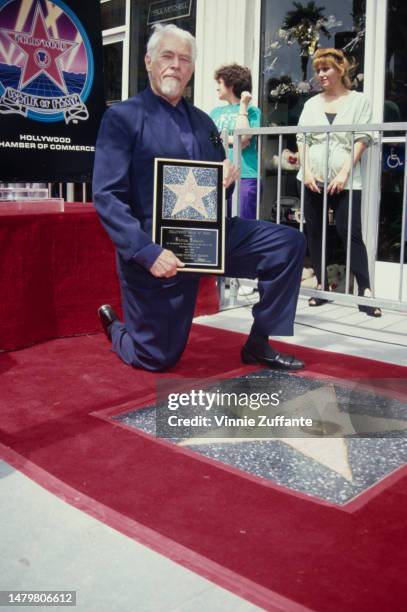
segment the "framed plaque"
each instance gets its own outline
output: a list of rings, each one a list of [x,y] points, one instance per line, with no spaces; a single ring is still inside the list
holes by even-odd
[[[219,162],[205,162],[199,161],[155,158],[153,227],[153,240],[164,248],[172,251],[186,265],[179,272],[224,273],[225,257],[225,190],[223,186],[223,164]]]

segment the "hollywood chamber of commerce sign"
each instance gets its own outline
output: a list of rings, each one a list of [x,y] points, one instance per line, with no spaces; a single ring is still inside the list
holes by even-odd
[[[100,7],[98,0],[89,0],[85,3],[75,0],[63,2],[59,0],[0,0],[0,163],[4,152],[13,158],[13,167],[7,162],[0,164],[0,180],[30,180],[30,174],[34,180],[86,180],[90,175],[97,130],[104,107],[102,77],[101,39],[100,28],[94,28],[98,24]],[[53,147],[59,151],[58,157],[47,158],[51,151],[49,143],[66,143],[65,147]],[[40,155],[33,159],[33,153]],[[32,144],[39,143],[38,148]]]

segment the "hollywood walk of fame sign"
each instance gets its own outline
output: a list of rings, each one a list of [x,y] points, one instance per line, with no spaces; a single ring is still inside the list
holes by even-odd
[[[153,240],[165,248],[172,251],[186,266],[181,270],[206,273],[224,273],[225,200],[223,184],[223,163],[164,159],[156,158],[155,163],[153,235]]]
[[[13,182],[88,182],[92,175],[96,137],[105,107],[103,91],[103,63],[99,0],[0,0],[0,163],[2,181]]]

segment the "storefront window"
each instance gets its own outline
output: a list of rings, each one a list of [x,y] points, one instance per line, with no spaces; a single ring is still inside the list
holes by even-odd
[[[125,25],[125,0],[108,0],[101,3],[101,14],[102,30],[106,30],[117,27]]]
[[[123,51],[123,41],[114,43],[103,45],[104,78],[106,103],[109,105],[118,102],[122,99],[122,73]]]
[[[323,7],[318,1],[298,2],[283,2],[279,0],[264,0],[262,8],[262,99],[263,125],[296,125],[306,99],[318,91],[317,82],[313,79],[312,56],[318,47],[334,47],[343,50],[355,62],[354,85],[356,89],[363,90],[365,14],[365,0],[323,0]]]

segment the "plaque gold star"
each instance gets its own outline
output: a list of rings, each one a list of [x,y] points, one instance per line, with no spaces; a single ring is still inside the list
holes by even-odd
[[[214,187],[199,186],[196,182],[195,175],[190,167],[185,182],[182,184],[166,184],[166,187],[176,194],[178,197],[172,212],[173,216],[189,207],[190,207],[196,211],[205,218],[208,218],[208,215],[203,198],[213,191]]]

